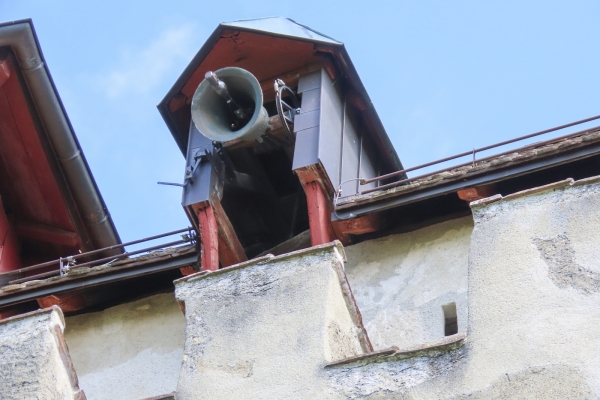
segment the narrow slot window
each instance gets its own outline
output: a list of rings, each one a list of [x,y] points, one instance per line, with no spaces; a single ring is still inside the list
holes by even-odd
[[[453,301],[452,303],[442,306],[443,311],[444,315],[445,326],[444,331],[445,336],[449,336],[458,333],[457,314],[456,305]]]

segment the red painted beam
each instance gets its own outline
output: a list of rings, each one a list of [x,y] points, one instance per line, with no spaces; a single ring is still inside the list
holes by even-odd
[[[330,217],[331,213],[326,196],[322,187],[317,181],[312,181],[303,186],[307,199],[308,212],[309,216],[309,223],[311,234],[311,245],[314,246],[330,242],[334,240],[335,236],[330,225]]]
[[[456,191],[460,199],[470,203],[471,202],[484,198],[489,197],[495,194],[493,186],[483,186],[485,187],[469,188]]]
[[[339,230],[335,230],[336,226],[332,226],[331,215],[333,211],[333,205],[332,198],[333,188],[322,166],[319,164],[300,168],[294,171],[298,177],[306,195],[309,218],[309,225],[311,233],[311,245],[313,246],[331,242],[337,238],[344,244],[350,244],[349,236]]]
[[[83,294],[79,290],[74,292],[66,293],[62,294],[52,295],[37,299],[38,305],[42,308],[47,308],[56,305],[60,307],[63,312],[69,312],[76,311],[82,309],[86,307],[88,302]]]
[[[201,253],[201,271],[215,271],[219,269],[219,246],[217,221],[215,215],[213,207],[207,204],[205,207],[197,209],[198,220],[200,229]]]
[[[347,234],[352,234],[357,235],[374,232],[382,228],[384,224],[379,214],[375,213],[344,220],[338,220],[333,222],[335,230]]]
[[[0,200],[0,272],[5,272],[15,270],[21,268],[22,264],[19,252],[19,247],[17,238],[4,211],[1,199]]]
[[[230,221],[223,208],[219,199],[215,198],[210,202],[217,222],[218,230],[218,250],[220,262],[223,267],[225,267],[247,261],[247,257],[243,248],[232,226]]]

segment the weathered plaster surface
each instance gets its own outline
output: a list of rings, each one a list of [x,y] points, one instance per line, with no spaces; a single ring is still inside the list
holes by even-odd
[[[57,307],[52,307],[0,321],[0,399],[7,400],[40,399],[49,400],[82,400],[86,397],[78,388],[77,377],[74,371],[63,336],[64,322],[61,310]]]
[[[107,309],[101,312],[91,313],[67,318],[67,325],[65,335],[81,385],[89,400],[138,399],[169,393],[175,391],[183,354],[183,350],[185,319],[172,293],[164,293]]]
[[[439,339],[444,337],[444,317],[442,306],[455,301],[458,314],[458,328],[460,333],[466,332],[468,316],[467,297],[468,254],[473,222],[470,216],[434,225],[415,231],[363,242],[346,248],[348,259],[346,272],[368,333],[375,349],[380,349],[392,346],[408,347]]]
[[[351,334],[353,326],[339,282],[331,271],[339,262],[331,249],[310,249],[285,259],[274,259],[215,274],[190,278],[177,284],[177,297],[186,303],[187,334],[184,366],[178,386],[177,399],[224,398],[439,399],[595,399],[600,395],[600,296],[597,288],[597,274],[600,270],[597,241],[597,229],[600,223],[600,183],[589,180],[575,184],[571,181],[506,197],[498,196],[472,204],[474,217],[468,261],[469,282],[467,340],[462,333],[406,351],[391,349],[367,356],[361,351],[357,334]],[[438,237],[456,237],[461,223],[454,221],[438,232]],[[436,238],[420,241],[433,251]],[[417,298],[426,298],[436,291],[426,286],[425,292]],[[330,360],[356,352],[346,360]],[[413,243],[403,244],[409,249],[417,246]]]
[[[232,268],[205,275],[195,276],[176,282],[176,298],[185,303],[186,325],[185,355],[177,389],[177,399],[213,399],[217,398],[238,399],[261,398],[294,399],[301,398],[323,398],[327,383],[324,374],[324,367],[328,362],[364,353],[360,338],[362,329],[351,314],[342,288],[343,262],[339,247],[326,246],[248,264],[242,268]]]
[[[600,271],[600,248],[598,244],[598,229],[600,225],[600,184],[592,179],[574,183],[569,180],[528,192],[512,195],[486,205],[484,200],[472,205],[475,222],[469,258],[469,316],[470,360],[465,372],[465,379],[474,388],[481,390],[502,383],[505,375],[518,373],[535,375],[540,385],[547,385],[552,398],[561,398],[549,388],[573,386],[573,398],[593,398],[600,395],[600,298],[597,276]],[[535,369],[545,371],[543,375],[536,375]]]

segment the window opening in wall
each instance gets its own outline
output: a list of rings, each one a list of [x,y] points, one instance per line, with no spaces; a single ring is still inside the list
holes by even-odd
[[[456,305],[453,301],[452,303],[442,306],[443,311],[444,315],[445,327],[444,331],[446,336],[454,335],[454,334],[458,333],[457,314]]]

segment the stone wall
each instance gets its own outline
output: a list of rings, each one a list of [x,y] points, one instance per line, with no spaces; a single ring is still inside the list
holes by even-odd
[[[175,391],[183,354],[185,319],[172,293],[165,293],[124,304],[101,311],[67,318],[65,335],[81,386],[90,400],[128,400],[145,398]]]
[[[458,333],[466,332],[468,316],[467,297],[468,253],[473,221],[470,216],[426,227],[416,231],[393,235],[360,243],[346,248],[348,259],[346,272],[370,338],[375,348],[380,349],[391,346],[408,347],[440,339],[445,336],[443,306],[455,302],[458,315]]]

